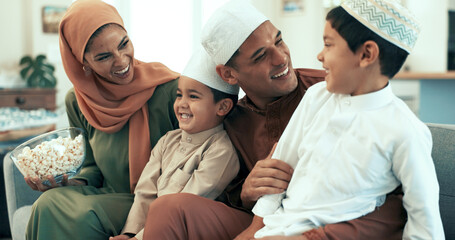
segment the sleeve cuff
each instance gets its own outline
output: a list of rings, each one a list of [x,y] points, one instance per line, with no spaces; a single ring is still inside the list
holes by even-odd
[[[252,210],[252,211],[256,216],[263,217],[273,214],[281,205],[281,201],[283,198],[285,193],[280,193],[282,194],[278,194],[266,195],[260,198],[256,203]]]
[[[144,229],[142,229],[135,235],[135,239],[136,238],[139,240],[143,240],[143,235]]]

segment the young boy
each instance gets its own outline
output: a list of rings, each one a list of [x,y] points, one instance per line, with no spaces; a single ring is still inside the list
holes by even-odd
[[[317,55],[327,72],[326,80],[311,87],[304,96],[279,141],[272,157],[286,161],[295,169],[287,191],[283,194],[263,196],[252,209],[255,215],[252,225],[240,236],[253,236],[257,238],[276,235],[298,235],[308,231],[316,231],[319,226],[355,219],[367,214],[384,203],[386,195],[401,185],[404,192],[403,202],[409,218],[400,239],[445,239],[438,206],[439,188],[431,155],[432,142],[429,130],[408,108],[405,103],[394,95],[388,82],[399,70],[416,41],[418,30],[417,24],[406,9],[394,2],[385,0],[348,0],[328,13],[324,33],[324,49]],[[376,239],[385,239],[379,235]]]
[[[135,192],[135,199],[121,235],[111,239],[127,239],[133,236],[137,239],[142,239],[143,230],[149,205],[158,197],[167,194],[181,192],[192,193],[212,199],[218,197],[231,180],[237,175],[239,168],[238,158],[235,149],[223,127],[222,122],[237,101],[239,88],[228,84],[218,77],[215,71],[215,65],[201,47],[191,58],[178,82],[177,95],[174,105],[174,110],[179,122],[179,129],[169,132],[161,138],[152,151],[150,158],[138,182]]]

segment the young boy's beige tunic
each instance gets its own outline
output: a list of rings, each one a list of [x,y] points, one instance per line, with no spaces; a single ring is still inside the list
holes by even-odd
[[[237,174],[239,169],[239,162],[235,149],[221,124],[214,128],[195,134],[190,134],[180,129],[171,131],[161,138],[152,151],[150,159],[145,168],[140,178],[137,186],[135,190],[135,199],[122,233],[137,233],[136,238],[142,239],[142,230],[144,226],[149,206],[152,201],[158,197],[167,194],[181,192],[191,193],[212,199],[217,197]]]

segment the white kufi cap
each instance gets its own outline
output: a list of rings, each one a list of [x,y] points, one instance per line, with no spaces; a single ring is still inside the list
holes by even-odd
[[[212,61],[210,57],[206,52],[202,47],[198,47],[187,64],[182,74],[183,75],[191,78],[202,83],[207,86],[226,93],[234,95],[238,95],[239,91],[239,86],[229,84],[222,79],[216,72],[216,64]]]
[[[405,8],[395,0],[346,0],[340,6],[360,22],[368,28],[386,40],[410,53],[416,42],[420,29],[419,24],[413,16],[410,11]]]
[[[267,18],[246,0],[231,0],[214,12],[207,22],[202,31],[201,43],[216,64],[226,64],[227,62],[239,48],[252,32],[264,22],[268,20]]]

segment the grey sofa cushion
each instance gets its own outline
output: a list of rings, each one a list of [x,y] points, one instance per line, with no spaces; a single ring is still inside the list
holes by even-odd
[[[3,162],[5,183],[5,188],[7,203],[8,214],[11,232],[13,239],[16,239],[17,234],[20,233],[25,232],[25,228],[31,213],[31,206],[34,202],[41,194],[41,192],[33,191],[26,183],[23,176],[14,164],[11,158],[9,157],[10,153],[5,155]],[[25,206],[28,207],[21,208]],[[23,237],[25,238],[25,234]]]
[[[427,124],[431,131],[433,139],[433,146],[432,153],[440,188],[440,210],[446,239],[455,239],[455,125]]]
[[[23,240],[27,239],[25,237],[26,227],[28,223],[29,219],[31,215],[31,210],[32,206],[31,205],[27,205],[20,208],[15,211],[12,220],[13,218],[13,223],[14,223],[11,230],[12,239],[17,240]]]

